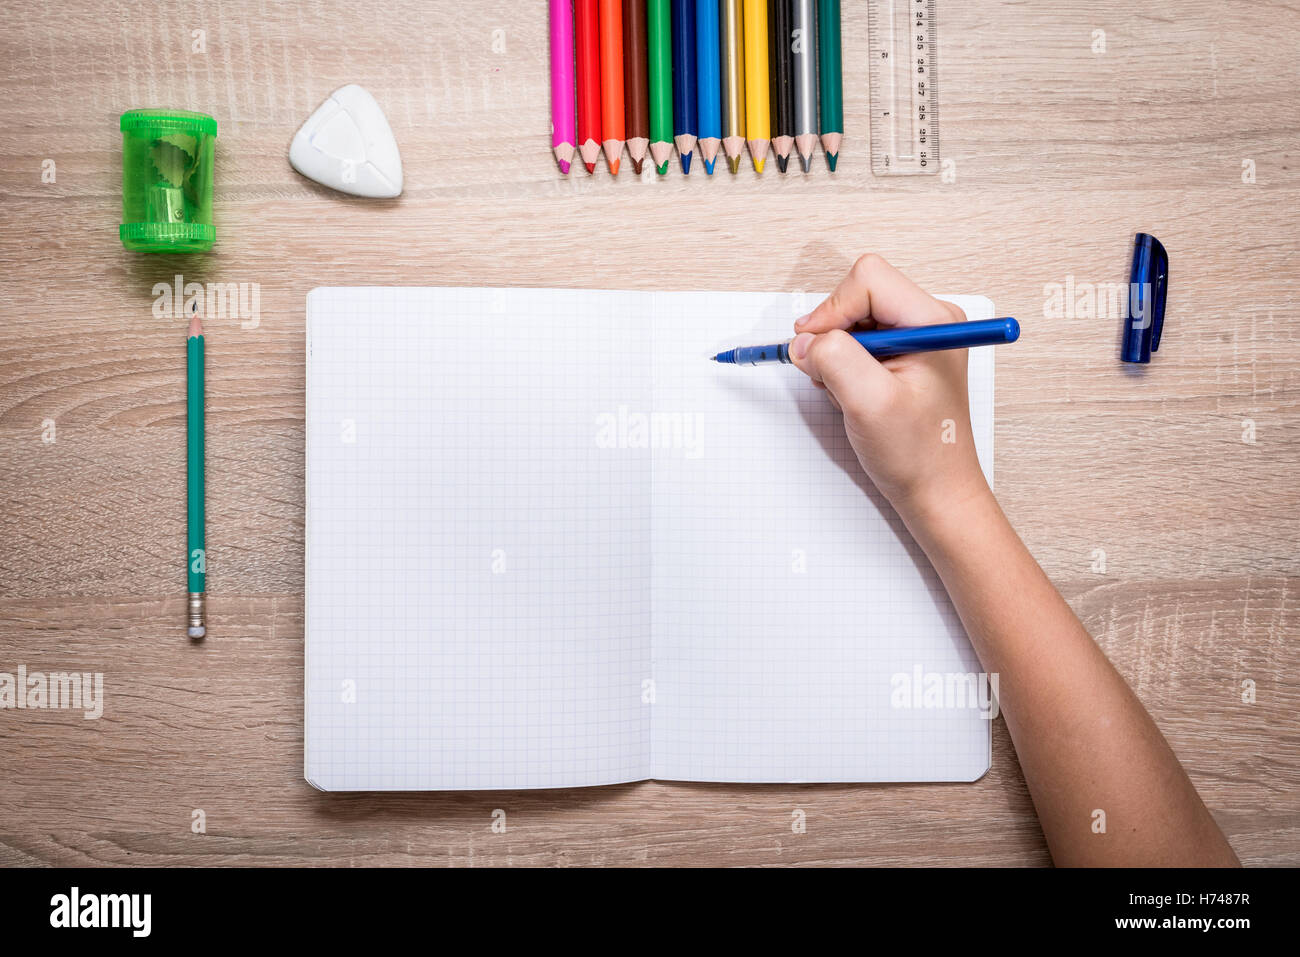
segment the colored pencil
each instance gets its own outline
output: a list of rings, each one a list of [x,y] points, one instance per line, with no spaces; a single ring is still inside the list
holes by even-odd
[[[188,326],[187,345],[187,546],[188,619],[187,636],[193,639],[205,637],[206,559],[205,540],[204,419],[204,334],[200,317],[195,309]]]
[[[594,174],[596,162],[600,155],[602,138],[601,127],[600,58],[597,0],[575,0],[577,71],[577,134],[579,151],[588,172]]]
[[[755,170],[759,173],[763,171],[770,141],[769,36],[767,17],[767,0],[743,0],[744,24],[743,28],[746,100],[746,125],[749,149]]]
[[[625,134],[625,101],[623,81],[624,75],[623,53],[622,0],[599,0],[599,12],[603,149],[612,175],[618,175]]]
[[[840,4],[839,0],[818,0],[818,25],[820,68],[820,120],[821,140],[829,169],[835,171],[843,136],[843,96]]]
[[[746,105],[745,100],[743,42],[743,21],[740,6],[742,0],[720,0],[721,75],[722,144],[732,173],[737,174],[745,140]]]
[[[646,0],[623,0],[623,38],[626,145],[635,173],[641,175],[650,137],[648,89],[646,19]]]
[[[647,0],[647,24],[650,124],[650,154],[659,174],[665,174],[673,146],[672,37],[670,0]]]
[[[673,0],[672,7],[674,118],[674,139],[679,155],[683,173],[688,174],[698,134],[697,115],[698,98],[696,60],[696,25],[695,0]]]
[[[816,114],[817,110],[815,30],[813,0],[794,0],[792,22],[794,124],[795,144],[803,171],[809,172],[812,154],[817,144]]]
[[[559,167],[564,174],[569,173],[576,145],[574,89],[574,50],[572,0],[549,0],[550,34],[552,133],[553,150]]]
[[[769,15],[771,34],[771,107],[773,135],[772,144],[780,172],[785,173],[788,167],[789,155],[794,145],[793,106],[793,63],[791,45],[792,0],[770,0]]]
[[[720,45],[718,21],[719,8],[715,0],[696,0],[697,23],[696,28],[697,52],[696,64],[698,101],[698,122],[699,148],[708,175],[713,175],[717,154],[721,144],[721,126]]]

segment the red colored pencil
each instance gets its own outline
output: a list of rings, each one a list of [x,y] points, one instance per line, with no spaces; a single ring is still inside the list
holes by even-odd
[[[602,142],[600,72],[599,23],[597,0],[575,0],[577,76],[577,135],[579,151],[588,172],[594,173],[596,163],[600,155]]]

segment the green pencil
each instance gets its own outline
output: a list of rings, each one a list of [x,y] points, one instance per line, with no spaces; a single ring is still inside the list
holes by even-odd
[[[840,0],[818,0],[818,47],[820,55],[819,71],[820,85],[820,122],[821,140],[829,169],[834,172],[843,136],[843,96],[840,7]]]
[[[670,0],[648,0],[647,12],[650,136],[650,153],[660,175],[665,174],[672,150],[674,129],[673,106],[672,41]]]
[[[204,480],[204,336],[201,321],[196,308],[189,325],[187,343],[187,558],[188,580],[188,637],[196,639],[205,637],[205,587],[206,570]]]

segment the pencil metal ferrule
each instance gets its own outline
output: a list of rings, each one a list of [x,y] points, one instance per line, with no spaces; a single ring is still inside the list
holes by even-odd
[[[201,638],[205,636],[205,592],[188,592],[188,637],[193,638]]]

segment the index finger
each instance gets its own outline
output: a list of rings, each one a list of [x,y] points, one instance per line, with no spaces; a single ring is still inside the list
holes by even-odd
[[[865,254],[856,261],[848,274],[825,301],[794,325],[799,332],[823,333],[835,329],[850,329],[856,326],[883,327],[925,325],[964,320],[961,310],[930,295],[877,254]]]

